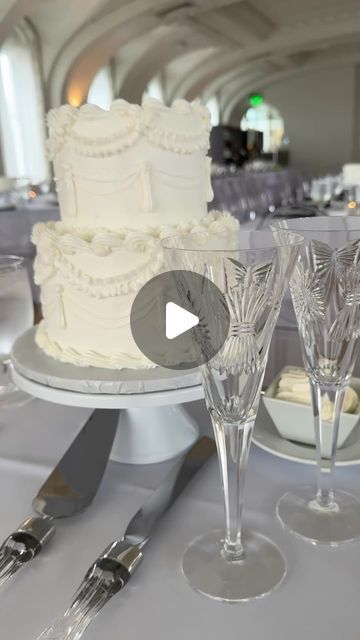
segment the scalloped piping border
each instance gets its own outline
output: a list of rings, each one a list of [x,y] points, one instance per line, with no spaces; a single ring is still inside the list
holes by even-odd
[[[57,272],[76,289],[86,292],[90,297],[101,298],[112,297],[138,291],[144,283],[160,272],[163,266],[163,257],[157,245],[157,240],[163,237],[177,233],[224,233],[239,226],[239,222],[228,213],[212,212],[197,221],[182,225],[152,229],[142,232],[124,230],[112,233],[106,230],[76,230],[68,228],[61,222],[38,223],[33,230],[32,240],[38,247],[38,253],[35,262],[35,282],[40,286]],[[98,278],[91,276],[75,266],[67,256],[82,251],[104,258],[123,246],[147,254],[149,258],[145,264],[123,275],[111,276],[107,278]]]
[[[46,330],[43,320],[39,325],[35,337],[35,342],[47,355],[61,362],[73,364],[77,366],[84,367],[93,366],[102,368],[117,369],[122,369],[126,368],[135,369],[146,369],[153,368],[157,366],[140,353],[139,357],[133,356],[125,352],[120,352],[110,356],[106,356],[95,351],[90,351],[82,352],[72,347],[62,347],[59,342],[51,340]]]

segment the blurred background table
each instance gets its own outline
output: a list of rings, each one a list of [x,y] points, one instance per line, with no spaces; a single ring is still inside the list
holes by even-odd
[[[33,227],[36,223],[51,220],[59,220],[60,216],[58,206],[43,200],[39,197],[35,202],[9,209],[0,209],[0,253],[5,254],[12,254],[24,257],[29,270],[35,303],[39,301],[39,289],[34,285],[33,278],[33,262],[35,255],[35,248],[31,241],[31,235]]]
[[[302,199],[306,191],[308,182],[304,174],[292,167],[280,170],[268,171],[250,171],[240,170],[236,171],[224,170],[218,175],[214,174],[211,179],[214,193],[214,198],[210,205],[211,209],[223,210],[231,212],[242,224],[262,217],[278,207],[293,203]]]

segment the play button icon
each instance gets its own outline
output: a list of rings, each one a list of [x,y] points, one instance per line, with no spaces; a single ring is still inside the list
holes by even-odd
[[[199,317],[190,312],[173,302],[166,303],[166,337],[171,340],[186,332],[199,324]]]
[[[131,309],[130,322],[133,337],[138,347],[149,360],[158,365],[171,369],[182,370],[195,368],[212,359],[222,347],[228,335],[230,322],[228,309],[225,298],[219,288],[207,278],[194,272],[183,270],[176,270],[164,273],[154,277],[145,284],[136,296]]]

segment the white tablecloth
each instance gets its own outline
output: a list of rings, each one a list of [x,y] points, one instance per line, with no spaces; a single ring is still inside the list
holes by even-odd
[[[358,640],[360,636],[359,584],[360,578],[360,542],[334,549],[317,548],[295,539],[283,530],[273,514],[277,498],[290,487],[314,481],[314,467],[287,462],[259,450],[254,446],[251,453],[248,472],[245,516],[247,523],[273,538],[280,545],[288,560],[288,576],[281,588],[262,600],[234,606],[214,602],[192,591],[180,572],[180,561],[185,547],[194,537],[211,528],[221,526],[223,515],[218,471],[215,458],[194,482],[163,521],[154,539],[147,547],[144,562],[126,589],[111,601],[86,633],[87,640],[141,640],[167,640],[237,638],[249,640],[341,640]],[[32,640],[65,606],[88,566],[110,541],[121,536],[128,521],[150,490],[159,484],[170,463],[145,467],[133,467],[110,463],[100,491],[92,507],[81,516],[57,525],[57,535],[48,548],[0,592],[1,638],[8,640]],[[31,511],[29,507],[33,496],[73,438],[88,414],[88,410],[63,407],[35,400],[24,408],[0,412],[0,538],[4,539]],[[359,467],[339,469],[338,482],[344,487],[360,495]],[[201,402],[188,406],[200,421],[205,432],[210,422]]]

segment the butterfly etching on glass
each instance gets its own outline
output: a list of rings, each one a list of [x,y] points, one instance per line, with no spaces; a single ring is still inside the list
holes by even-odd
[[[343,306],[331,327],[329,336],[331,340],[338,341],[349,341],[360,337],[360,264],[356,264],[351,266],[339,274],[339,286],[343,300]]]
[[[314,273],[321,281],[324,287],[324,295],[327,303],[332,302],[337,316],[330,329],[329,338],[336,341],[349,340],[358,336],[360,329],[359,323],[360,319],[360,241],[356,240],[342,248],[333,250],[326,244],[318,241],[312,241],[310,247],[310,263]]]
[[[312,343],[312,335],[314,332],[319,334],[323,331],[326,313],[324,286],[321,280],[313,273],[308,269],[305,270],[303,265],[300,263],[296,265],[290,284],[294,307],[296,314],[297,320],[305,345],[308,346]]]
[[[339,275],[345,271],[352,265],[357,264],[359,259],[360,241],[355,241],[339,249],[333,249],[327,244],[314,239],[310,244],[309,251],[309,265],[310,269],[323,283],[325,299],[327,300],[330,296],[334,297],[334,301],[338,306],[339,310],[342,305],[341,291],[339,290],[338,283]]]
[[[266,328],[266,320],[270,314],[266,313],[267,307],[273,311],[275,297],[274,293],[275,283],[273,264],[269,263],[247,267],[234,259],[229,258],[225,259],[225,296],[230,314],[230,329],[229,336],[223,348],[222,355],[227,370],[243,371],[247,373],[254,372],[261,367],[261,354],[262,350],[261,337]]]

